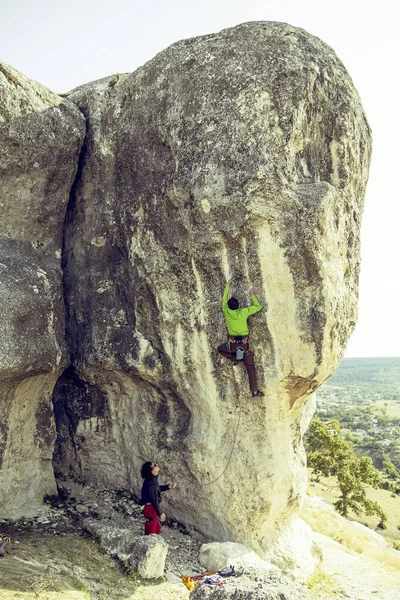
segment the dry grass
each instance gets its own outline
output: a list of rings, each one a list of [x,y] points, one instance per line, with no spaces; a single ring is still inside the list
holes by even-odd
[[[313,597],[326,596],[330,592],[334,593],[337,587],[337,585],[332,576],[328,575],[319,567],[318,567],[310,578],[306,582],[307,587]]]
[[[125,569],[121,569],[121,565],[111,558],[91,539],[79,536],[79,530],[56,536],[52,533],[38,534],[29,530],[25,531],[13,530],[11,525],[6,533],[11,537],[10,553],[6,559],[0,559],[0,600],[162,600],[188,600],[189,592],[183,584],[171,584],[166,582],[156,585],[152,582],[147,583]]]
[[[372,500],[376,501],[382,507],[388,518],[386,524],[386,530],[377,529],[378,533],[391,545],[395,547],[400,544],[400,495],[395,495],[390,491],[382,489],[378,489],[368,488],[368,497]],[[319,482],[310,482],[308,489],[309,493],[314,494],[332,503],[338,499],[339,493],[334,486],[334,478],[321,478]],[[373,530],[377,527],[380,518],[375,515],[371,516],[363,515],[359,517],[353,513],[350,513],[349,518],[353,521],[363,524]]]
[[[183,584],[177,586],[166,583],[158,585],[146,585],[134,576],[122,572],[119,564],[105,554],[99,546],[91,539],[79,536],[79,532],[58,536],[17,531],[6,532],[11,538],[10,553],[6,559],[0,559],[0,600],[89,600],[94,597],[98,600],[179,600],[187,599],[189,594]]]
[[[393,568],[400,571],[400,552],[396,550],[378,533],[366,527],[359,521],[345,519],[335,511],[330,505],[325,506],[311,495],[309,495],[306,499],[301,516],[311,527],[315,531],[323,534],[331,538],[340,543],[345,547],[359,554],[373,559],[388,567]],[[324,494],[322,494],[320,489],[317,489],[317,485],[321,486],[324,484],[317,484],[316,486],[309,488],[309,494],[317,493],[317,495],[331,502],[335,498],[330,490],[325,487]],[[400,533],[396,528],[396,534]]]

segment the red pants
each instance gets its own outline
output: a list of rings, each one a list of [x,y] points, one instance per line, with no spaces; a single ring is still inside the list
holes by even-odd
[[[145,525],[145,535],[154,534],[160,534],[161,528],[159,517],[154,507],[150,504],[146,505],[143,513],[146,519],[153,519],[151,520],[146,520]]]

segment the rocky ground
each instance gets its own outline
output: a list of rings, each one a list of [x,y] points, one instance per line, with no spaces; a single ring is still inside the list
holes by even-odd
[[[89,533],[84,524],[89,519],[109,520],[116,528],[121,527],[132,529],[132,539],[143,535],[143,517],[138,504],[125,492],[100,491],[90,487],[69,483],[60,489],[60,497],[49,497],[39,516],[14,522],[4,522],[0,524],[1,533],[10,537],[8,558],[0,560],[0,600],[18,600],[42,597],[51,598],[90,598],[102,600],[110,600],[129,597],[133,594],[135,598],[153,598],[148,582],[144,582],[133,576],[128,567],[112,557],[107,556],[107,549],[102,549]],[[194,575],[204,572],[198,561],[199,549],[204,540],[176,522],[166,521],[161,534],[169,546],[166,564],[166,581],[150,582],[156,598],[187,598],[188,593],[180,578],[180,574]]]
[[[164,580],[143,581],[125,564],[108,553],[86,529],[90,521],[109,521],[116,528],[130,529],[133,539],[143,535],[143,517],[139,506],[127,492],[98,491],[91,487],[69,483],[61,487],[59,496],[49,498],[38,517],[0,524],[0,531],[11,538],[8,559],[0,559],[0,600],[112,600],[126,599],[139,600],[181,600],[189,598],[189,592],[180,580],[180,575],[196,575],[204,571],[198,560],[201,545],[205,540],[198,534],[173,521],[166,521],[161,534],[169,546]],[[342,545],[323,535],[316,534],[323,558],[320,568],[310,580],[308,592],[304,585],[301,594],[322,600],[400,600],[400,572],[346,549]],[[249,583],[246,598],[253,598],[254,577]],[[214,597],[211,588],[203,598]],[[223,598],[230,597],[226,585]],[[270,581],[266,589],[271,590]]]

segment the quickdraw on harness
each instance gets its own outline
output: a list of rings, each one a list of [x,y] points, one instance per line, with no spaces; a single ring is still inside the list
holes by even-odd
[[[10,538],[6,537],[1,534],[0,535],[0,557],[2,557],[6,558],[7,556],[7,544],[11,543],[10,542]]]

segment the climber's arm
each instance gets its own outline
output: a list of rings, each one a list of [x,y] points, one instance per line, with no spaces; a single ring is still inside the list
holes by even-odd
[[[171,489],[174,489],[177,485],[177,483],[175,482],[173,483],[164,485],[160,485],[160,491],[162,492],[167,491]]]
[[[223,295],[222,304],[222,309],[224,313],[228,308],[228,303],[230,288],[230,284],[232,283],[232,279],[230,279],[226,284]]]
[[[259,301],[255,295],[254,291],[254,287],[249,290],[249,293],[253,302],[253,305],[246,308],[247,315],[249,316],[258,312],[262,310],[262,306]]]

